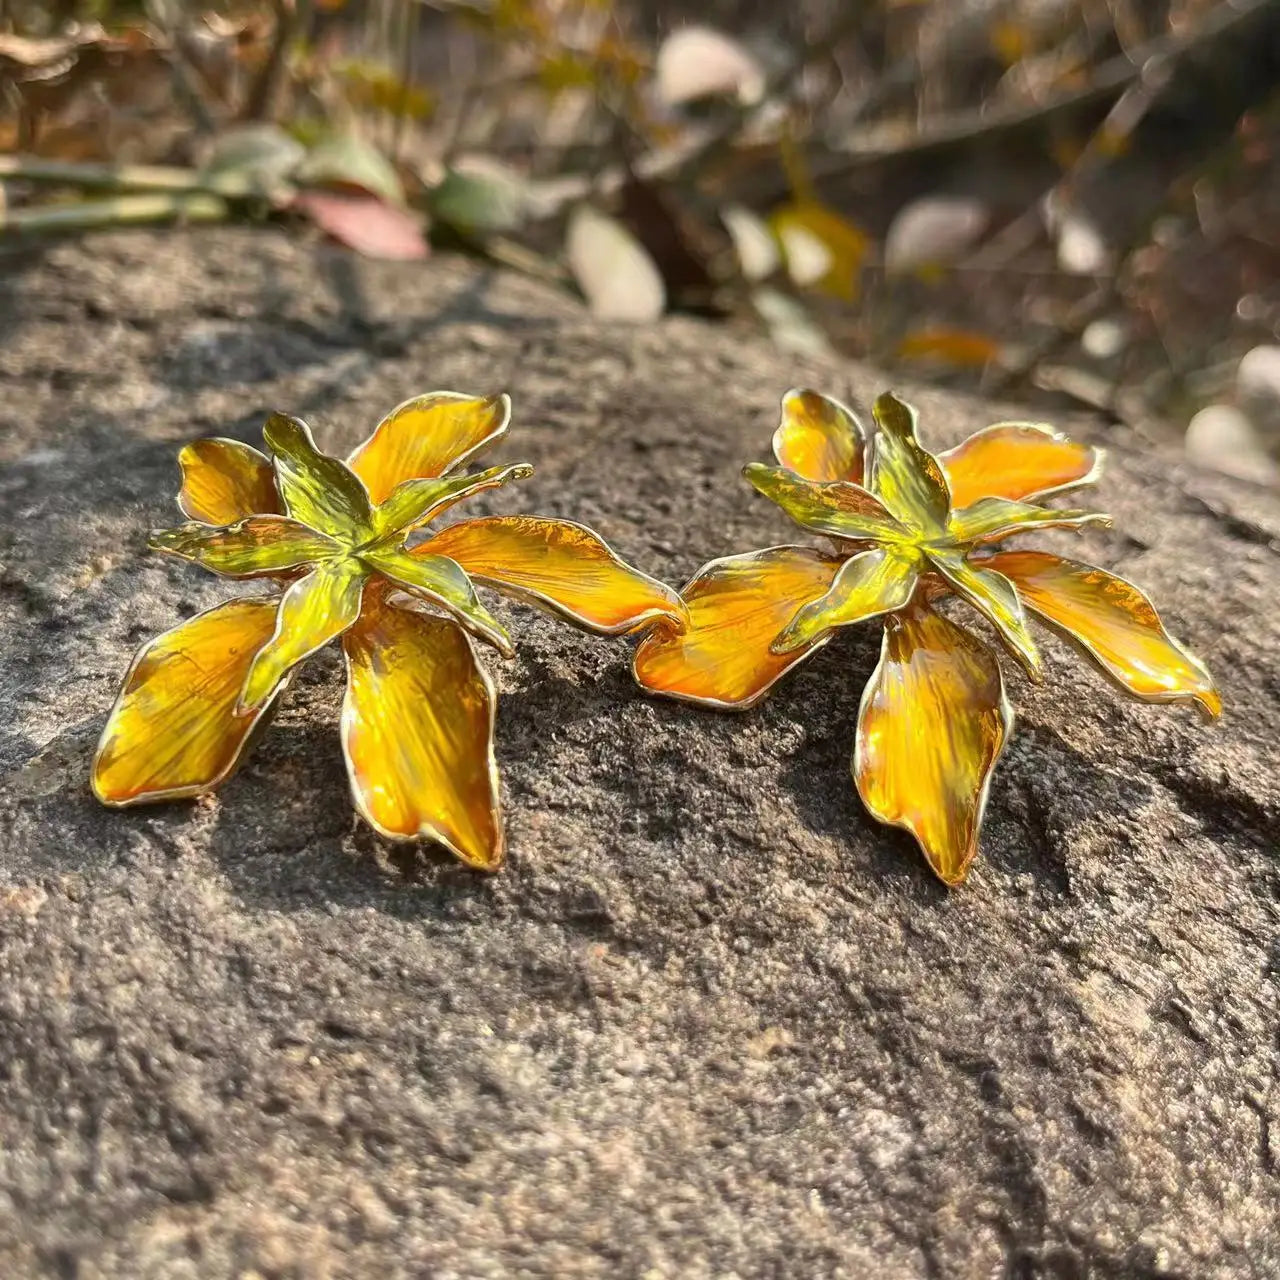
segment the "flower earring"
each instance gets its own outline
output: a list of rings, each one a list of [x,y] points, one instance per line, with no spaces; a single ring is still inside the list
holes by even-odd
[[[585,630],[613,636],[658,619],[679,629],[687,613],[674,591],[625,563],[590,528],[568,521],[528,516],[484,516],[428,531],[430,523],[463,499],[533,473],[525,463],[456,475],[457,468],[506,434],[510,399],[435,392],[410,400],[391,412],[345,462],[318,451],[306,423],[277,413],[262,431],[272,457],[235,440],[203,439],[182,449],[180,506],[190,523],[153,533],[149,545],[230,578],[264,578],[271,594],[232,599],[178,625],[141,648],[125,678],[93,761],[92,788],[103,804],[122,806],[203,794],[225,782],[303,659],[341,637],[348,671],[340,734],[354,801],[367,822],[388,839],[434,839],[472,867],[496,871],[505,853],[493,741],[495,691],[473,648],[472,637],[511,655],[511,637],[476,596],[476,582],[544,607]],[[408,536],[428,533],[409,547]]]
[[[985,428],[945,454],[933,455],[918,442],[915,411],[889,393],[877,398],[871,439],[848,408],[811,390],[787,393],[773,444],[779,467],[753,463],[743,470],[748,481],[808,531],[830,539],[828,549],[784,545],[704,564],[682,591],[691,619],[683,633],[659,624],[641,641],[634,659],[635,678],[651,692],[723,709],[752,707],[784,673],[825,644],[839,627],[879,617],[885,626],[880,660],[862,696],[852,770],[862,801],[878,820],[912,832],[934,872],[950,886],[963,882],[975,853],[992,770],[1013,728],[997,655],[980,639],[936,610],[937,601],[953,595],[978,611],[1033,679],[1040,680],[1040,656],[1027,624],[1027,609],[1067,637],[1128,693],[1151,702],[1195,701],[1212,718],[1222,705],[1207,668],[1166,633],[1151,602],[1136,586],[1099,568],[1040,551],[993,549],[1004,538],[1042,528],[1078,528],[1110,519],[1094,512],[1045,508],[1038,500],[1097,479],[1101,453],[1037,424],[1004,423]]]

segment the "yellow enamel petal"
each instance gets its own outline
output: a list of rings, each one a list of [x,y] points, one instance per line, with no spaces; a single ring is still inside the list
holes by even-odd
[[[274,632],[256,656],[243,684],[239,706],[243,709],[255,708],[268,700],[279,683],[295,665],[344,632],[358,617],[366,572],[361,564],[353,560],[325,562],[289,587],[280,601]]]
[[[342,741],[354,798],[365,819],[384,836],[395,839],[434,839],[471,866],[492,872],[500,867],[504,852],[493,736],[496,697],[488,676],[478,663],[465,633],[450,619],[400,609],[378,602],[371,605],[344,637],[348,682],[342,717]]]
[[[457,503],[480,492],[500,487],[513,480],[524,479],[533,474],[533,466],[522,463],[492,468],[475,474],[437,478],[416,479],[403,482],[374,511],[374,525],[380,537],[408,532],[433,520]]]
[[[134,659],[103,732],[93,764],[91,784],[96,797],[106,805],[119,806],[197,795],[215,788],[232,772],[244,747],[269,704],[248,715],[235,715],[236,700],[253,657],[274,633],[276,599],[235,599],[190,619],[146,644]]]
[[[783,673],[824,644],[830,633],[809,645],[780,656],[769,649],[773,640],[801,607],[826,593],[842,561],[802,547],[778,547],[710,562],[682,590],[690,620],[683,634],[659,623],[643,638],[635,654],[633,669],[639,684],[653,692],[722,708],[747,708],[757,702]]]
[[[894,549],[874,548],[845,560],[826,595],[801,609],[771,645],[772,652],[781,654],[806,645],[835,628],[868,619],[905,606],[914,591],[920,559],[919,554],[908,548]]]
[[[934,533],[944,530],[952,500],[941,465],[916,439],[916,410],[887,391],[878,397],[872,408],[878,431],[873,444],[870,487],[899,521],[918,532]]]
[[[228,527],[220,528],[196,522],[170,529],[152,531],[148,543],[152,549],[183,558],[223,576],[242,578],[277,573],[330,557],[340,551],[338,544],[291,518],[275,515],[262,515],[250,517]]]
[[[1221,712],[1221,698],[1205,665],[1166,632],[1151,601],[1136,586],[1101,569],[1037,551],[1009,551],[995,555],[986,563],[1012,581],[1028,607],[1080,644],[1106,674],[1135,696],[1153,702],[1196,701],[1211,718]]]
[[[773,437],[773,449],[778,462],[784,467],[811,481],[850,481],[861,484],[863,476],[863,431],[854,414],[840,402],[812,390],[792,389],[783,396],[780,423]]]
[[[352,453],[347,463],[365,483],[375,503],[384,501],[398,485],[407,480],[441,476],[499,439],[507,430],[511,410],[510,399],[504,394],[478,398],[448,391],[437,391],[411,399],[398,406],[380,422],[370,437]]]
[[[371,534],[371,505],[369,496],[360,480],[342,461],[318,451],[309,428],[301,419],[277,413],[269,418],[263,429],[264,438],[275,457],[277,483],[288,513],[310,527],[348,543],[359,542]]]
[[[483,518],[451,525],[414,551],[452,558],[474,579],[551,609],[575,624],[606,634],[621,634],[662,616],[679,626],[684,626],[685,607],[675,591],[624,562],[590,529],[569,521],[526,516]]]
[[[864,804],[879,821],[906,829],[916,838],[931,868],[948,886],[961,884],[975,855],[991,773],[1012,728],[1013,715],[1004,695],[998,660],[979,640],[923,605],[887,618],[880,661],[862,697],[853,766],[854,779]]]
[[[789,470],[752,462],[743,468],[743,476],[760,494],[776,504],[792,519],[807,529],[847,540],[901,541],[908,533],[891,515],[877,497],[858,485],[846,481],[820,482],[806,480]]]
[[[1034,680],[1041,681],[1041,659],[1027,623],[1025,613],[1012,581],[989,567],[991,562],[971,563],[961,552],[930,550],[929,560],[955,591],[985,617],[996,630],[1010,651]]]
[[[1071,440],[1044,423],[998,423],[977,432],[956,447],[938,456],[950,483],[953,506],[964,508],[987,496],[1017,499],[1043,496],[1097,480],[1103,460],[1103,451]]]
[[[191,519],[214,525],[229,525],[252,515],[281,512],[281,505],[270,460],[257,450],[239,441],[221,438],[203,438],[186,445],[178,454],[183,484],[178,499],[181,510]]]
[[[949,517],[948,526],[952,538],[961,543],[988,543],[1035,529],[1056,528],[1079,529],[1089,525],[1110,527],[1112,520],[1107,514],[1080,510],[1047,508],[1024,502],[988,496],[962,509],[954,510]]]
[[[514,656],[514,646],[508,632],[480,601],[466,572],[453,559],[427,551],[424,545],[411,551],[388,545],[371,548],[363,555],[370,567],[400,588],[446,609],[469,631],[493,645],[506,657]]]

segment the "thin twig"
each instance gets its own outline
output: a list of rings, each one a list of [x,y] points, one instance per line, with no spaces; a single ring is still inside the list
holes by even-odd
[[[410,85],[414,74],[418,13],[418,7],[409,0],[401,0],[400,44],[399,91],[393,129],[390,157],[393,163],[399,160],[409,109]]]
[[[204,193],[155,193],[122,196],[50,206],[40,206],[0,212],[0,235],[8,233],[38,233],[86,229],[96,227],[140,224],[174,220],[189,222],[227,220],[231,209],[226,200]]]
[[[207,135],[213,134],[218,126],[214,117],[193,79],[180,48],[176,42],[165,56],[173,82],[176,96],[187,109],[198,132]]]
[[[87,162],[61,161],[22,155],[0,155],[0,179],[19,179],[37,183],[72,186],[87,189],[142,192],[201,193],[227,198],[247,198],[262,194],[261,184],[250,175],[228,171],[207,174],[175,166],[115,165]]]
[[[273,112],[285,75],[289,45],[296,31],[298,14],[297,0],[274,0],[276,19],[271,45],[266,59],[257,78],[250,89],[243,111],[244,118],[251,120],[266,120]]]

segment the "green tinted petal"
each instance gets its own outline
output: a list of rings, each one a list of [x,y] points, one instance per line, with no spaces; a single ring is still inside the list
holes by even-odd
[[[341,461],[320,452],[316,447],[309,428],[301,419],[278,413],[269,418],[263,429],[264,439],[274,455],[278,485],[289,514],[314,528],[350,544],[365,540],[371,524],[371,506],[369,496],[361,480]]]
[[[873,413],[878,429],[873,445],[870,487],[896,517],[914,530],[930,532],[944,530],[950,505],[950,497],[946,479],[940,464],[918,441],[916,434],[916,411],[890,393],[884,393],[874,402]]]
[[[1106,514],[1081,510],[1067,510],[1046,508],[1030,503],[989,496],[951,514],[949,521],[950,536],[959,543],[991,542],[1033,529],[1057,527],[1078,528],[1091,524],[1110,526],[1111,518]]]
[[[274,634],[257,654],[241,691],[237,710],[241,713],[259,706],[268,699],[291,668],[349,628],[358,617],[367,573],[360,561],[350,558],[326,562],[293,584],[281,599]]]
[[[955,591],[988,619],[1007,646],[1034,679],[1039,680],[1041,665],[1039,653],[1029,630],[1023,607],[1013,583],[1002,574],[989,569],[982,569],[968,562],[961,551],[929,551],[929,560]]]
[[[743,475],[756,490],[777,505],[796,522],[814,531],[843,539],[888,542],[903,541],[908,533],[889,513],[877,498],[860,486],[846,481],[822,482],[807,481],[788,469],[753,462],[744,468]]]
[[[868,619],[905,606],[914,592],[920,560],[920,554],[909,548],[898,549],[876,548],[853,556],[842,565],[826,594],[802,608],[770,646],[773,653],[786,653],[810,643],[833,628]]]
[[[329,538],[288,517],[260,514],[228,526],[218,527],[196,522],[152,532],[149,538],[150,548],[189,560],[221,575],[232,577],[250,577],[279,572],[329,558],[341,549]]]
[[[514,646],[506,630],[481,603],[467,574],[456,562],[445,556],[409,552],[393,546],[377,546],[369,549],[362,557],[373,569],[404,590],[424,598],[444,608],[457,618],[460,623],[474,634],[492,644],[505,656],[514,655]]]
[[[526,478],[533,473],[533,466],[522,463],[501,467],[495,467],[475,474],[436,478],[411,479],[398,485],[383,503],[375,508],[373,518],[374,525],[380,537],[407,532],[437,517],[454,504],[482,491],[499,487],[511,481]]]

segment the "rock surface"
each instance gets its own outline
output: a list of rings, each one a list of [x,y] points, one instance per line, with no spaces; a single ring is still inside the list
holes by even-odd
[[[1087,535],[1087,554],[1144,584],[1221,680],[1228,708],[1221,724],[1125,701],[1050,640],[1050,683],[1036,690],[1009,673],[1020,724],[995,778],[980,860],[966,888],[950,894],[930,877],[908,838],[865,817],[847,776],[856,707],[879,644],[873,627],[855,629],[787,680],[756,713],[722,716],[646,699],[629,681],[627,642],[597,640],[505,603],[521,655],[495,668],[510,867],[485,879],[435,856],[395,860],[352,816],[335,729],[341,678],[336,658],[313,661],[243,771],[213,800],[123,813],[99,809],[85,786],[91,750],[128,659],[140,641],[227,594],[225,583],[144,551],[145,529],[172,518],[176,447],[206,432],[253,438],[270,407],[304,414],[331,447],[349,447],[400,398],[431,387],[512,391],[517,423],[500,457],[539,467],[503,506],[583,518],[638,564],[678,582],[708,557],[795,538],[737,476],[743,460],[764,456],[782,390],[806,382],[867,403],[880,381],[860,367],[784,358],[742,334],[681,319],[638,330],[602,326],[541,286],[453,261],[379,267],[259,229],[100,237],[7,259],[0,277],[0,1170],[0,1273],[6,1277],[443,1276],[1237,1277],[1280,1274],[1279,862],[1280,506],[1265,490],[1191,468],[1117,433],[1098,499],[1118,528]],[[907,387],[932,441],[946,442],[1017,409]]]

